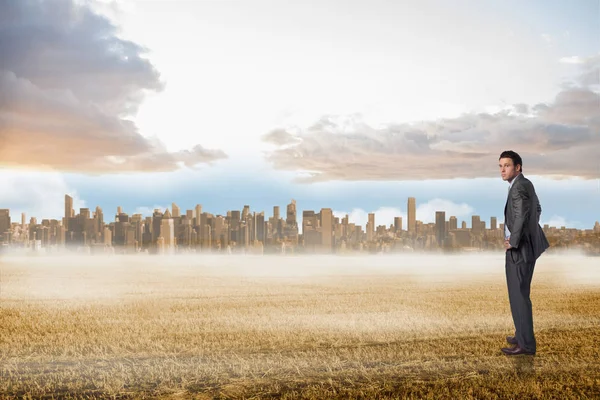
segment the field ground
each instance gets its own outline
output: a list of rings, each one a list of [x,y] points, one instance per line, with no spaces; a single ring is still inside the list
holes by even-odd
[[[512,330],[502,254],[479,254],[466,256],[272,257],[205,256],[23,257],[0,257],[0,398],[351,398],[372,399],[395,398],[476,399],[515,398],[600,398],[600,259],[575,255],[544,255],[538,260],[531,288],[538,352],[536,356],[505,357],[500,351]]]

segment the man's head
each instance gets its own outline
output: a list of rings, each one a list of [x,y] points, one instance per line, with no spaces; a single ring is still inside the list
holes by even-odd
[[[511,182],[518,174],[522,172],[522,159],[515,151],[509,150],[501,153],[499,160],[499,165],[502,179]]]

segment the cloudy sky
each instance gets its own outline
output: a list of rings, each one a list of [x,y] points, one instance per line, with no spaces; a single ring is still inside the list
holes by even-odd
[[[432,223],[438,209],[470,223],[471,214],[502,219],[507,186],[500,178],[497,165],[500,152],[511,148],[522,155],[524,174],[533,181],[543,208],[542,224],[590,229],[600,217],[600,1],[594,0],[469,1],[465,0],[372,1],[180,0],[0,0],[0,208],[10,208],[14,221],[24,212],[39,219],[63,217],[65,192],[75,197],[75,208],[100,206],[108,216],[120,205],[126,212],[150,215],[153,208],[168,208],[175,201],[184,211],[202,203],[203,210],[219,215],[250,204],[251,210],[272,215],[272,207],[296,199],[299,211],[330,206],[338,217],[349,213],[351,221],[365,225],[368,212],[376,212],[376,224],[392,224],[394,216],[406,216],[407,196],[417,197],[417,219]]]

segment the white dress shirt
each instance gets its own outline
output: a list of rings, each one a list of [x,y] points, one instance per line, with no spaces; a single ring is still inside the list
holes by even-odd
[[[508,240],[509,236],[510,238],[511,233],[508,228],[506,222],[507,221],[504,221],[505,233],[505,240]],[[510,192],[510,190],[515,180],[520,174],[518,174],[509,184],[508,192]],[[508,198],[508,195],[507,196]]]

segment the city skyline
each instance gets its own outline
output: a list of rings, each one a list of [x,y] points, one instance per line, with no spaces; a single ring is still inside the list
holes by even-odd
[[[246,253],[256,254],[273,253],[318,253],[377,252],[436,251],[455,252],[467,249],[490,250],[501,250],[504,238],[504,223],[498,224],[497,217],[490,217],[489,226],[477,215],[471,215],[470,229],[464,219],[459,226],[457,216],[450,215],[447,220],[445,211],[435,211],[435,223],[425,223],[416,218],[416,197],[407,197],[406,228],[402,216],[393,217],[393,224],[377,224],[374,213],[369,213],[366,226],[353,223],[347,214],[341,218],[334,215],[331,208],[322,208],[317,212],[310,210],[302,211],[299,221],[296,200],[291,200],[282,216],[279,206],[273,206],[271,218],[263,211],[252,211],[250,205],[244,205],[242,210],[227,210],[225,214],[211,214],[198,204],[184,212],[174,201],[166,210],[155,209],[150,217],[138,214],[129,215],[121,206],[117,207],[114,221],[108,221],[99,205],[92,214],[89,208],[80,208],[78,214],[73,207],[73,197],[64,194],[64,216],[61,220],[43,219],[38,223],[37,217],[31,216],[28,224],[25,212],[21,214],[21,222],[12,222],[9,209],[0,209],[0,248],[9,248],[37,252],[41,251],[52,252],[70,249],[94,254],[101,252],[168,254],[193,252]],[[581,246],[589,254],[600,253],[600,222],[596,221],[592,229],[581,230],[544,225],[543,229],[557,247]]]
[[[587,229],[600,217],[600,164],[596,153],[600,145],[600,54],[597,47],[599,4],[594,0],[579,0],[577,8],[557,1],[444,1],[348,3],[336,0],[287,4],[271,0],[216,2],[114,0],[25,0],[0,3],[0,14],[12,16],[0,21],[2,59],[0,63],[0,207],[56,219],[62,214],[64,193],[71,193],[75,209],[98,206],[111,210],[120,205],[131,213],[148,214],[175,201],[186,209],[201,201],[205,208],[222,212],[247,203],[264,210],[293,198],[298,201],[300,213],[327,205],[335,216],[349,214],[355,222],[366,227],[370,213],[381,221],[408,214],[404,199],[410,195],[419,199],[416,212],[421,221],[434,223],[436,209],[469,221],[473,213],[488,221],[503,211],[507,188],[496,170],[499,153],[510,148],[524,157],[523,172],[535,185],[543,209],[541,224]]]
[[[417,218],[417,202],[415,197],[408,197],[407,202],[407,213],[403,216],[393,216],[390,220],[383,224],[387,226],[396,226],[406,227],[406,231],[413,231],[417,221],[422,223],[427,222]],[[126,212],[122,206],[117,206],[115,214],[115,220],[120,214],[135,215],[140,215],[144,217],[152,216],[153,212],[158,210],[164,213],[169,211],[169,206],[165,207],[157,207],[150,211],[139,212],[140,208],[132,212]],[[368,230],[370,224],[374,227],[375,213],[367,213],[367,223],[361,224],[357,221],[353,221],[349,215],[334,211],[332,211],[332,216],[339,218],[348,217],[349,221]],[[433,219],[437,224],[438,218],[440,214],[446,223],[451,223],[458,224],[458,220],[456,216],[450,214],[448,219],[445,218],[447,210],[436,210]],[[486,220],[475,214],[472,214],[460,222],[468,227],[472,229],[474,221],[486,223]],[[76,210],[73,206],[73,198],[66,193],[64,206],[65,212],[63,220],[64,222],[67,215],[67,211],[71,209],[71,217]],[[180,212],[181,208],[175,202],[171,202],[170,210],[176,209],[178,212],[170,211],[173,216],[181,216]],[[491,216],[489,219],[489,228],[496,229],[498,222],[498,216]],[[186,210],[189,217],[189,212],[194,212],[194,219],[198,210],[204,209],[200,203],[194,207]],[[43,216],[39,218],[35,215],[31,215],[30,218],[35,218],[36,221],[56,219],[51,217]],[[279,218],[279,206],[274,204],[272,217]],[[225,210],[225,213],[219,212],[210,212],[216,216],[224,216],[234,210]],[[244,212],[251,210],[251,205],[243,205]],[[90,207],[80,207],[79,210],[89,212]],[[94,210],[102,212],[104,208],[97,205]],[[253,213],[265,213],[265,209],[261,210],[254,210]],[[1,212],[10,212],[9,208],[0,208]],[[577,228],[563,225],[553,227],[562,227],[572,229]],[[290,218],[290,209],[286,210],[288,221]],[[26,212],[20,212],[21,218],[28,215]],[[296,200],[292,199],[294,206],[296,206]],[[598,221],[595,221],[593,227],[597,225]],[[68,222],[64,225],[68,230]],[[541,225],[553,226],[546,223]],[[25,224],[24,219],[21,224]]]

